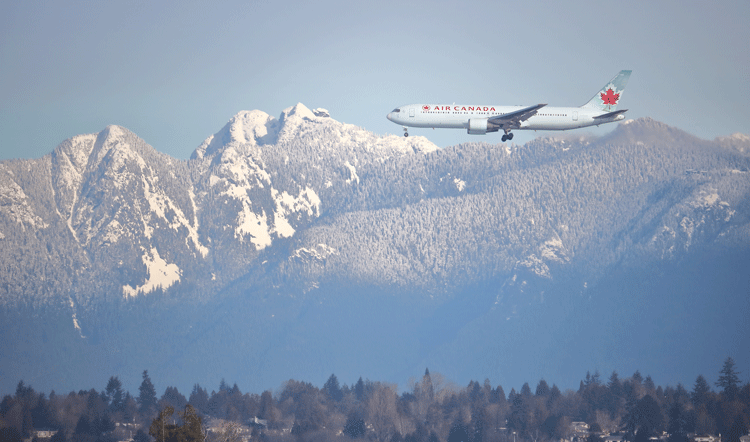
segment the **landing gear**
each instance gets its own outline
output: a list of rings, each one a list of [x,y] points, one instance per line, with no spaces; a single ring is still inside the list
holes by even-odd
[[[512,140],[513,138],[513,133],[509,132],[511,131],[507,129],[506,128],[505,133],[501,138],[502,142],[504,142],[508,140]]]
[[[408,131],[407,127],[403,127],[404,133],[404,137],[408,137]]]

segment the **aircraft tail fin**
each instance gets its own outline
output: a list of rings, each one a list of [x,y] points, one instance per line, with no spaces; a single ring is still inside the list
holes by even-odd
[[[632,71],[630,70],[622,70],[611,80],[588,102],[581,107],[586,108],[592,108],[607,112],[612,112],[617,110],[617,106],[622,97],[624,90]]]

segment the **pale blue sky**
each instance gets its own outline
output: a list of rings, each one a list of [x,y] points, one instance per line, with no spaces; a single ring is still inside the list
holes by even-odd
[[[649,116],[707,139],[736,132],[750,133],[750,65],[749,32],[750,2],[620,1],[561,2],[349,1],[272,2],[268,1],[157,2],[149,1],[52,1],[8,1],[0,3],[0,159],[41,157],[62,141],[77,134],[98,132],[111,123],[126,126],[158,150],[179,158],[188,158],[202,140],[219,130],[237,111],[260,109],[274,116],[298,102],[328,109],[333,118],[379,133],[401,133],[401,128],[384,117],[395,106],[416,102],[581,105],[621,69],[634,70],[621,104],[631,118]],[[441,147],[467,141],[499,142],[499,135],[471,136],[460,130],[411,129],[411,135],[425,135]],[[517,132],[515,142],[529,141],[534,133]]]

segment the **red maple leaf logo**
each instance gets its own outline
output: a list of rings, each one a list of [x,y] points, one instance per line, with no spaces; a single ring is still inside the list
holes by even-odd
[[[423,110],[427,111],[431,108],[427,105],[424,105],[423,108]]]
[[[614,93],[613,89],[609,88],[606,93],[600,93],[601,98],[603,102],[603,104],[608,105],[616,105],[618,100],[619,100],[620,94],[618,93]]]

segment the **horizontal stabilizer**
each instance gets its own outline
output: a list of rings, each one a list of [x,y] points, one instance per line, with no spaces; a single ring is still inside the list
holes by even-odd
[[[619,110],[611,112],[596,116],[593,117],[593,119],[601,119],[610,118],[626,112],[627,112],[628,108],[623,110]]]

